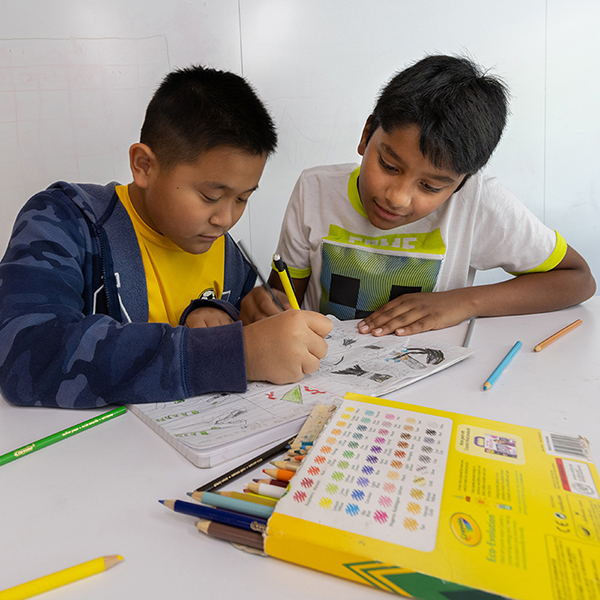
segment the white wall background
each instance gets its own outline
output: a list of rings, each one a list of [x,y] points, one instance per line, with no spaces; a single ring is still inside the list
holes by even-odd
[[[138,138],[145,107],[162,76],[172,68],[199,63],[245,75],[271,110],[280,134],[279,152],[268,163],[263,179],[233,237],[246,240],[262,270],[266,273],[289,195],[301,169],[319,164],[356,161],[358,138],[380,88],[395,71],[429,53],[466,53],[505,79],[512,92],[511,117],[503,139],[488,168],[548,225],[556,229],[589,261],[596,278],[600,281],[600,246],[595,239],[600,228],[600,84],[598,76],[600,4],[595,0],[456,0],[451,3],[435,0],[223,0],[159,2],[155,0],[25,0],[0,0],[0,252],[5,248],[16,212],[29,196],[58,179],[104,183],[113,180],[129,183],[127,150]],[[492,281],[500,275],[494,272],[479,276],[478,281]]]

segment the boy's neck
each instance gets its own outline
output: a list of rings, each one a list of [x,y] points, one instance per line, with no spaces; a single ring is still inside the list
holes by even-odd
[[[136,212],[145,223],[147,221],[143,217],[144,190],[135,184],[135,182],[131,182],[127,187],[130,200]]]

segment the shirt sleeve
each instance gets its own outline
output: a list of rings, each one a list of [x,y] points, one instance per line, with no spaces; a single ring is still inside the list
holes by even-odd
[[[545,225],[507,189],[494,178],[483,178],[480,202],[478,204],[471,266],[480,271],[500,267],[509,273],[516,275],[527,273],[549,271],[556,267],[566,254],[567,244],[560,234]]]
[[[310,252],[310,226],[307,222],[305,216],[306,205],[305,198],[306,189],[305,174],[303,173],[298,180],[291,195],[284,217],[277,248],[277,252],[287,264],[292,277],[299,279],[307,278],[311,275]]]

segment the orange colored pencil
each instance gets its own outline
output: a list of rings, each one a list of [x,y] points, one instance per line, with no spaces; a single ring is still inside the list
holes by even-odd
[[[576,320],[565,327],[549,337],[544,340],[534,347],[535,353],[540,351],[558,339],[571,331],[583,323],[581,319]]]
[[[263,472],[270,477],[277,480],[284,481],[290,481],[294,475],[295,471],[280,469],[264,469]]]

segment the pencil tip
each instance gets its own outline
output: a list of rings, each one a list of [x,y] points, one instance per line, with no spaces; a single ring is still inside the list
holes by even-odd
[[[160,500],[158,501],[162,504],[164,504],[165,501],[164,500]]]
[[[104,562],[104,566],[105,570],[108,570],[122,560],[123,560],[123,556],[119,555],[109,555],[111,556],[106,556],[102,557]]]

